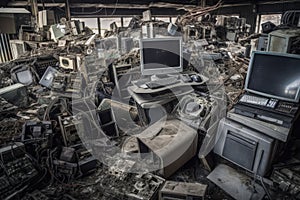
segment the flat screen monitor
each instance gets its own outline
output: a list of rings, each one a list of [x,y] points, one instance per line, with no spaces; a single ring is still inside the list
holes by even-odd
[[[245,90],[254,93],[268,97],[283,100],[294,102],[299,102],[300,76],[300,55],[278,53],[272,52],[254,52],[252,55],[247,75],[245,86]]]
[[[153,38],[141,39],[140,44],[141,69],[142,75],[154,75],[174,73],[183,72],[182,44],[182,39],[178,37],[172,38]]]

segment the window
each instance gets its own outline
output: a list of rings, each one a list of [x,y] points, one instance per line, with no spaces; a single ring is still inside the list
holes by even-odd
[[[85,23],[85,27],[86,26],[92,30],[95,34],[99,34],[98,25],[97,18],[72,18],[72,20],[80,20],[80,21]]]
[[[123,17],[123,25],[124,27],[128,27],[130,22],[132,18],[130,17]]]
[[[173,17],[172,16],[171,21],[173,24],[176,22],[177,18],[178,17]]]
[[[268,15],[261,15],[261,24],[266,22],[269,21],[275,24],[276,25],[280,25],[281,21],[281,16],[283,15],[279,14],[272,14]]]
[[[117,26],[120,27],[121,27],[121,18],[100,18],[101,30],[101,35],[103,36],[105,31],[108,30],[110,30],[110,24],[114,22],[116,22]]]
[[[233,17],[240,18],[240,15],[238,14],[228,14],[224,16],[230,17]]]
[[[167,22],[170,22],[170,17],[155,17],[156,20]]]
[[[261,24],[262,24],[269,21],[275,24],[276,25],[280,25],[281,21],[281,16],[283,15],[279,14],[270,14],[266,15],[261,15],[261,18],[260,23],[258,28],[259,28],[260,31],[261,29]]]
[[[216,25],[219,26],[224,26],[225,24],[225,19],[228,18],[239,18],[241,17],[237,14],[233,14],[229,15],[229,14],[227,15],[216,15],[216,21],[217,19]]]

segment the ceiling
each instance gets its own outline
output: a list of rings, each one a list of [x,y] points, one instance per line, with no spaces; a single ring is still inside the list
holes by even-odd
[[[74,13],[82,13],[82,15],[88,15],[91,13],[95,15],[132,15],[137,13],[141,14],[145,10],[150,9],[154,15],[172,15],[181,14],[185,12],[186,8],[193,8],[196,6],[201,6],[204,1],[206,6],[214,5],[220,0],[165,0],[161,1],[155,0],[68,0],[70,5],[71,14]],[[267,6],[274,6],[279,5],[284,7],[289,4],[292,9],[297,8],[296,4],[299,5],[299,0],[230,0],[222,0],[222,8],[230,9],[237,6],[251,6],[256,5],[259,7],[260,5]],[[65,4],[66,0],[37,0],[39,8],[39,10],[44,8],[47,9],[55,9],[64,12],[65,8]],[[0,0],[0,7],[24,7],[30,10],[30,0]]]
[[[147,5],[155,3],[169,3],[185,5],[201,5],[201,1],[206,1],[207,6],[208,5],[212,5],[216,4],[219,0],[165,0],[161,1],[155,0],[83,0],[69,0],[70,5],[71,4],[75,3],[92,4],[130,4],[143,5]],[[264,0],[222,0],[224,5],[225,4],[232,4],[249,3],[253,4],[257,3],[272,2],[281,1],[279,0],[274,0],[276,1],[268,0],[270,1]],[[0,5],[1,6],[21,5],[28,4],[29,0],[1,0]],[[37,0],[38,3],[52,4],[57,3],[65,3],[66,0]]]

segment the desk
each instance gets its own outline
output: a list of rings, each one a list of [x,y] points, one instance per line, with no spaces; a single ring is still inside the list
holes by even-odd
[[[202,82],[190,82],[184,83],[184,82],[180,80],[180,82],[175,84],[166,86],[161,88],[154,89],[146,88],[141,88],[135,85],[128,87],[128,91],[137,104],[138,104],[143,108],[149,108],[156,104],[157,105],[162,105],[170,102],[178,97],[191,93],[194,91],[193,86],[197,86],[205,84],[209,79],[208,78],[201,75],[200,75],[202,79]]]
[[[157,96],[149,94],[145,94],[143,95],[135,93],[131,88],[128,88],[128,90],[131,96],[140,107],[141,105],[141,108],[145,108],[147,109],[152,107],[155,105],[163,105],[172,101],[181,96],[186,95],[193,92],[194,90],[190,87],[186,88],[180,88],[176,91],[174,91],[168,92],[167,90],[165,94],[157,95]]]
[[[202,85],[206,83],[206,82],[210,79],[206,77],[199,74],[198,75],[202,77],[202,82],[186,82],[186,83],[181,80],[177,83],[163,87],[154,89],[148,88],[141,88],[135,85],[129,88],[130,91],[131,89],[134,93],[141,94],[149,94],[158,93],[169,89],[170,90],[175,91],[179,88],[184,87],[189,87]],[[133,83],[134,85],[134,82]]]
[[[190,82],[184,83],[181,79],[178,83],[160,88],[155,89],[145,88],[141,88],[135,85],[128,87],[128,91],[131,96],[137,104],[138,111],[141,118],[143,124],[145,125],[149,124],[149,119],[147,116],[147,110],[157,108],[161,106],[165,106],[178,98],[191,93],[194,92],[193,86],[197,86],[205,84],[209,79],[201,75],[202,82]],[[166,114],[163,110],[160,114],[162,118]],[[155,112],[160,112],[159,110]]]
[[[262,121],[252,118],[243,116],[235,113],[234,112],[233,110],[232,110],[227,113],[227,117],[244,125],[250,127],[259,131],[271,137],[283,142],[287,142],[291,129],[280,126],[279,126]]]

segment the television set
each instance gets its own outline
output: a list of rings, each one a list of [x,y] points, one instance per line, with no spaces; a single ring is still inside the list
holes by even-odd
[[[271,98],[292,102],[299,102],[300,76],[300,55],[278,53],[272,52],[253,52],[250,63],[248,69],[245,85],[245,90],[249,92]]]
[[[67,69],[76,70],[76,62],[75,57],[71,56],[59,56],[59,66],[65,69]]]
[[[30,70],[28,69],[23,69],[25,70],[21,70],[17,72],[15,72],[15,75],[14,73],[16,79],[14,79],[18,82],[27,86],[33,83],[33,76]]]
[[[154,75],[174,73],[178,73],[183,71],[183,64],[182,39],[179,37],[171,37],[169,38],[149,38],[140,40],[140,51],[141,71],[142,75]]]
[[[50,66],[49,66],[46,71],[42,77],[39,82],[40,85],[50,88],[51,86],[56,73],[58,73],[58,71],[54,68]]]
[[[298,29],[288,29],[286,30],[277,30],[270,33],[269,32],[268,38],[268,42],[267,51],[275,52],[288,53],[292,53],[298,47],[296,47],[298,43],[297,41],[299,40],[300,30]]]
[[[101,39],[99,45],[98,45],[99,47],[98,48],[106,50],[119,50],[120,48],[120,37],[109,37]]]
[[[53,10],[43,10],[38,12],[38,24],[39,28],[43,28],[45,26],[49,26],[55,24],[55,15]]]
[[[66,31],[65,30],[66,26],[65,28],[65,25],[55,24],[53,25],[51,25],[49,29],[49,30],[51,34],[51,40],[52,38],[55,42],[59,42],[57,41],[64,36]]]
[[[20,83],[27,86],[32,84],[34,80],[32,73],[29,66],[27,65],[22,64],[14,67],[10,70],[12,80],[16,83]]]
[[[22,55],[26,53],[27,49],[24,41],[18,40],[9,40],[13,59],[17,59],[18,58]]]

